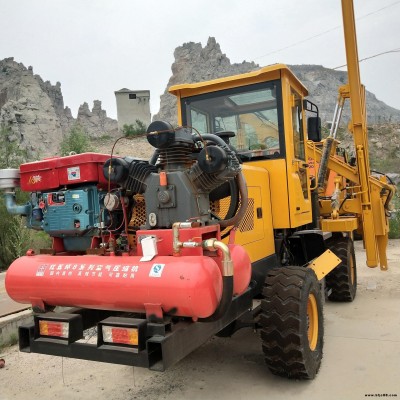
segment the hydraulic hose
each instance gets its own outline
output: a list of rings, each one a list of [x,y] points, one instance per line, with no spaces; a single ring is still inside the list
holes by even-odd
[[[212,322],[216,321],[224,316],[228,310],[232,302],[233,290],[233,276],[225,276],[221,279],[223,279],[223,290],[221,300],[216,310],[210,317],[204,318],[199,318],[198,321],[201,322]]]
[[[248,206],[248,196],[246,183],[242,172],[239,172],[235,178],[239,189],[241,203],[238,211],[235,216],[229,219],[220,221],[219,223],[221,228],[225,228],[229,226],[238,226],[244,216]],[[208,140],[213,142],[225,149],[231,150],[224,140],[218,136],[214,134],[205,133],[201,135],[195,133],[191,136],[196,140]]]
[[[318,180],[317,178],[319,188],[324,188],[326,184],[326,179],[328,162],[330,157],[332,147],[334,142],[334,138],[328,136],[325,140],[323,147],[320,164],[318,172]]]
[[[239,225],[244,216],[248,206],[248,194],[245,179],[242,172],[239,172],[235,178],[239,189],[240,199],[240,206],[238,211],[235,216],[229,219],[225,220],[221,220],[219,223],[222,229],[232,225],[236,227]]]
[[[223,282],[223,289],[220,303],[214,313],[210,316],[206,318],[201,318],[197,321],[202,322],[213,322],[219,319],[225,315],[229,308],[232,302],[233,292],[233,263],[231,257],[229,248],[226,244],[215,239],[209,239],[202,242],[202,247],[209,250],[214,250],[221,249],[223,256],[222,264],[223,268],[222,276]]]
[[[197,141],[201,140],[199,141],[209,140],[213,142],[223,148],[229,148],[229,147],[225,141],[217,135],[208,133],[201,134],[201,138],[199,134],[195,133],[191,136]]]
[[[159,157],[159,153],[158,149],[156,149],[151,157],[149,161],[149,164],[154,165],[156,165],[156,163]]]

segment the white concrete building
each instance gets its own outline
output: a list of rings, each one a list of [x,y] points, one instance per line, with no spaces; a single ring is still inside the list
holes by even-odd
[[[124,124],[135,124],[136,120],[139,120],[148,126],[151,122],[150,103],[150,90],[132,90],[124,88],[115,92],[117,108],[118,129],[122,131]]]

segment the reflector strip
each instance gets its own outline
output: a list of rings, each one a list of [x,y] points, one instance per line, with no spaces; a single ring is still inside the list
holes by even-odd
[[[104,342],[122,344],[137,346],[138,344],[138,329],[134,328],[116,327],[102,325],[103,340]]]
[[[69,323],[65,322],[61,322],[45,320],[39,320],[39,332],[41,336],[51,336],[64,338],[68,338],[69,328]]]

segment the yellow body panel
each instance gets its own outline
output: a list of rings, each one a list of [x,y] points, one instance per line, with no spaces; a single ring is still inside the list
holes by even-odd
[[[292,109],[293,105],[293,90],[302,98],[307,94],[303,86],[298,84],[298,81],[292,79],[292,75],[288,73],[288,70],[282,70],[282,95],[285,133],[286,155],[287,181],[289,200],[289,211],[290,225],[287,227],[294,228],[312,222],[312,216],[309,185],[308,180],[308,169],[306,166],[306,156],[303,160],[296,157],[295,152],[296,143],[294,143],[293,125],[294,125]],[[303,193],[301,179],[306,180],[307,190],[307,194]],[[302,120],[303,124],[304,140],[306,140],[305,117],[304,119],[304,112]],[[277,194],[273,193],[273,197]]]
[[[287,177],[286,164],[284,159],[277,159],[275,160],[264,160],[256,161],[245,164],[244,169],[245,171],[251,165],[262,169],[268,172],[269,180],[269,187],[261,194],[270,198],[272,213],[271,217],[272,225],[271,229],[283,229],[290,226],[289,207],[289,197],[287,183]]]
[[[341,259],[337,257],[334,253],[327,249],[324,253],[312,261],[309,267],[313,269],[319,281],[324,278],[324,277],[338,265],[341,263]]]
[[[323,219],[321,222],[321,230],[325,232],[351,232],[357,229],[358,225],[358,219],[355,217],[341,217],[343,218],[333,219]]]
[[[299,81],[286,65],[282,64],[275,64],[273,65],[261,68],[259,70],[247,73],[213,80],[209,81],[189,84],[181,84],[172,86],[168,89],[170,93],[180,98],[218,91],[236,87],[249,85],[281,78],[282,71],[285,71],[286,76],[290,77],[290,79],[296,82],[296,86],[300,88],[304,95],[308,95],[308,92],[304,85]],[[180,118],[182,114],[178,113],[178,118]]]
[[[248,189],[249,199],[254,200],[254,207],[252,204],[252,211],[248,213],[247,221],[241,223],[238,230],[236,232],[235,243],[240,244],[246,249],[252,262],[262,259],[275,253],[275,248],[272,221],[272,215],[271,200],[269,195],[270,187],[270,176],[267,170],[247,165],[243,165],[243,171]],[[261,218],[257,218],[257,208],[262,208],[262,214]],[[246,228],[252,226],[251,231]],[[252,223],[249,219],[253,219]]]

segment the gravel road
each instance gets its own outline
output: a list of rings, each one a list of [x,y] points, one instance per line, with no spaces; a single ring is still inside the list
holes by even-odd
[[[106,399],[119,400],[142,399],[150,400],[161,399],[266,399],[286,399],[292,397],[298,399],[362,399],[371,394],[375,397],[400,396],[400,240],[394,240],[389,242],[389,272],[381,272],[377,269],[367,269],[361,241],[356,243],[356,249],[359,277],[359,288],[356,300],[349,304],[325,303],[325,339],[324,358],[320,372],[314,381],[290,381],[272,375],[265,366],[258,334],[249,329],[243,329],[230,338],[213,338],[178,364],[163,373],[156,373],[144,369],[31,354],[19,353],[15,346],[4,350],[1,356],[6,360],[6,367],[0,370],[0,400],[23,399],[31,398],[44,400],[65,399]]]

